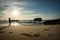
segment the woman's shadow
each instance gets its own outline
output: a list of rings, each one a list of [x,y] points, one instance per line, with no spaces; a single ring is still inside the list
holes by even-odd
[[[0,29],[0,33],[1,33],[5,32],[2,30],[6,28],[10,26],[0,26],[1,28]]]
[[[9,25],[7,26],[0,26],[0,32],[4,29],[10,26],[11,24],[11,18],[9,18],[8,22],[9,20]]]
[[[9,18],[8,23],[9,21],[9,25],[7,26],[0,26],[1,27],[0,30],[2,30],[10,26],[11,24],[11,18]]]
[[[9,25],[7,26],[0,26],[1,27],[0,30],[2,30],[8,27],[9,27]]]
[[[10,20],[8,20],[9,24],[8,26],[0,26],[1,27],[0,30],[2,30],[10,26],[11,24],[11,18],[7,18]]]

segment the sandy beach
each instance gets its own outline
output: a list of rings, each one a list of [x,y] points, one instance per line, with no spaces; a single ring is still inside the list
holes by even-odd
[[[60,25],[42,25],[36,26],[38,25],[34,26],[25,26],[21,25],[19,26],[10,26],[6,28],[0,30],[0,40],[59,40],[60,34]],[[24,35],[21,35],[22,33],[34,35],[35,34],[40,34],[40,36],[38,37],[32,37]]]
[[[60,0],[0,0],[0,40],[60,40]]]

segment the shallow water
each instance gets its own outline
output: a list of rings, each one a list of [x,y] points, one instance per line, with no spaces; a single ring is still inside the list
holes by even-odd
[[[34,22],[11,22],[11,26],[15,26],[19,25],[17,26],[22,25],[30,25],[28,26],[33,25],[43,25],[41,21],[40,23]],[[0,22],[0,26],[8,26],[9,24],[9,22],[7,21],[5,22]]]

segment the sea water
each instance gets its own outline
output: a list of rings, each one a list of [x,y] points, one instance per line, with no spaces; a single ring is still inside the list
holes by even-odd
[[[35,22],[31,21],[33,22],[29,21],[28,22],[26,21],[22,21],[16,22],[18,21],[13,21],[12,23],[11,21],[11,26],[22,25],[42,25],[44,23],[42,22]],[[9,24],[9,22],[7,21],[0,21],[0,26],[8,26]]]

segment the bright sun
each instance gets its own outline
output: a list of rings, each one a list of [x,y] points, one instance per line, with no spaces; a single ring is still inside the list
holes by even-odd
[[[13,16],[18,16],[19,12],[18,10],[13,10],[12,13]]]

